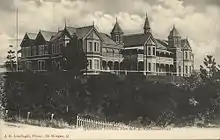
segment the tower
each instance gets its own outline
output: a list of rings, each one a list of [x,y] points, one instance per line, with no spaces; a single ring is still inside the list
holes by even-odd
[[[151,29],[150,24],[149,22],[147,12],[146,15],[144,26],[143,28],[144,30],[145,35],[146,34],[151,33]]]
[[[173,65],[173,69],[174,67],[173,71],[175,74],[175,75],[179,76],[183,76],[184,70],[184,66],[183,55],[184,57],[181,45],[181,36],[179,32],[176,28],[174,24],[172,31],[171,29],[169,36],[168,37],[168,41],[170,49],[173,53],[173,61],[174,59]]]
[[[144,47],[143,62],[144,60],[144,71],[151,75],[155,75],[156,73],[156,48],[157,44],[155,39],[152,34],[150,25],[147,13],[146,14],[145,20],[143,28],[144,30],[144,34],[146,37],[146,41],[143,47]]]
[[[123,34],[124,34],[117,20],[117,19],[116,17],[116,22],[111,32],[111,38],[118,44],[122,44],[123,42]]]

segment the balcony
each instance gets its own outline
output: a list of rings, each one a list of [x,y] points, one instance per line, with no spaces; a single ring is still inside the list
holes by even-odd
[[[173,65],[173,58],[165,57],[156,57],[156,62],[160,64],[164,64]]]
[[[109,54],[103,53],[102,55],[102,59],[105,60],[110,61],[108,60],[114,61],[115,60],[120,61],[118,60],[122,61],[123,59],[123,55],[121,54],[116,54],[112,55],[114,54]]]

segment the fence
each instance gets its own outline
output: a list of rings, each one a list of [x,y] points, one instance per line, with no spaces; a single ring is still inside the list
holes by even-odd
[[[77,122],[76,127],[79,128],[87,129],[91,129],[95,130],[94,129],[98,130],[99,129],[104,130],[102,129],[115,130],[136,130],[137,128],[130,126],[120,123],[112,122],[103,121],[99,121],[91,119],[87,119],[77,115]]]

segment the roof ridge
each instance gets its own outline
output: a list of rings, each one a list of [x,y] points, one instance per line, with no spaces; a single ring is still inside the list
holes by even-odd
[[[54,31],[41,30],[39,31],[42,32],[42,31],[45,32],[58,33]]]
[[[26,32],[26,34],[37,34],[39,33],[30,32]]]
[[[78,29],[90,27],[93,27],[93,25],[89,25],[87,26],[86,26],[75,28]]]
[[[138,35],[144,35],[144,33],[133,33],[131,34],[126,34],[123,36],[127,36]]]

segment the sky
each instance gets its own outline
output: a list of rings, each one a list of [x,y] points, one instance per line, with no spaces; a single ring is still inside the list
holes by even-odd
[[[184,38],[188,38],[188,39],[195,54],[195,68],[199,68],[206,54],[212,54],[216,58],[216,62],[220,64],[220,0],[0,0],[0,64],[4,63],[9,44],[15,45],[16,31],[16,8],[19,8],[19,37],[21,40],[26,32],[37,32],[40,30],[56,31],[60,28],[64,28],[65,20],[68,26],[74,26],[78,27],[95,24],[96,27],[100,32],[109,33],[113,27],[116,19],[116,16],[120,25],[125,34],[138,33],[143,33],[143,26],[146,12],[147,12],[154,37],[161,39],[167,39],[170,31],[174,24]]]

